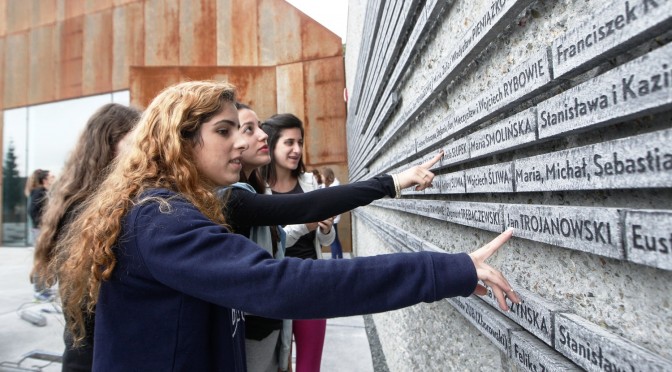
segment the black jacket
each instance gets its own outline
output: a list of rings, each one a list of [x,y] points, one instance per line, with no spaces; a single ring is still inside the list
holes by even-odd
[[[41,223],[42,214],[47,200],[47,191],[45,187],[40,186],[32,190],[30,194],[29,201],[29,214],[32,220],[33,228],[39,228]]]

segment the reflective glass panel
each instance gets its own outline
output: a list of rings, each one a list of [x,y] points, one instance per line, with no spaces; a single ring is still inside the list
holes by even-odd
[[[100,106],[112,102],[128,105],[130,100],[128,91],[112,93],[9,110],[4,111],[3,158],[3,246],[23,246],[32,245],[34,237],[31,231],[31,222],[27,212],[28,202],[24,190],[27,178],[35,169],[44,169],[58,177],[64,164],[67,159],[88,119]]]

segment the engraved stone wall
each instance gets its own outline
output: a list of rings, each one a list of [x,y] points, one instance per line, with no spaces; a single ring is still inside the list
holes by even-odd
[[[672,311],[669,297],[672,287],[672,0],[619,0],[571,1],[492,0],[484,1],[422,1],[372,1],[351,10],[348,40],[363,31],[359,49],[346,51],[346,71],[351,97],[348,103],[348,147],[350,179],[354,181],[382,173],[394,173],[427,160],[442,149],[445,155],[432,170],[436,175],[433,186],[423,191],[403,190],[401,199],[380,200],[353,213],[353,242],[356,255],[428,250],[452,253],[474,250],[508,227],[515,227],[514,239],[491,262],[503,271],[525,301],[503,314],[490,295],[442,301],[373,316],[390,370],[611,370],[672,371]],[[432,334],[420,327],[408,317],[433,319]],[[460,358],[463,352],[475,357]]]

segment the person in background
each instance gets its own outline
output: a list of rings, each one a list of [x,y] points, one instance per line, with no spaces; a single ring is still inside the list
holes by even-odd
[[[318,169],[313,169],[311,172],[313,175],[315,185],[317,185],[317,188],[322,188],[324,187],[323,178]]]
[[[32,223],[32,230],[34,241],[39,236],[42,216],[48,197],[48,191],[54,180],[54,176],[50,174],[49,170],[37,169],[32,174],[27,183],[31,186],[27,188],[29,201],[29,213]]]
[[[270,158],[267,141],[267,136],[261,129],[261,124],[255,111],[247,105],[236,101],[240,127],[239,131],[249,148],[243,152],[240,160],[242,167],[240,174],[240,181],[231,186],[220,189],[220,194],[226,205],[224,212],[233,232],[243,235],[262,247],[277,260],[285,257],[285,231],[273,220],[267,221],[269,217],[282,221],[283,216],[275,213],[266,213],[266,204],[258,202],[257,195],[266,193],[266,184],[259,169],[270,162]],[[245,313],[245,342],[247,372],[275,372],[288,370],[291,354],[291,320],[272,319]]]
[[[28,209],[30,218],[32,222],[31,234],[34,242],[39,238],[41,230],[44,209],[48,199],[48,192],[55,177],[47,170],[36,169],[29,178],[26,189],[28,193],[29,208]],[[45,285],[44,279],[38,276],[31,276],[30,280],[34,287],[34,291],[33,295],[36,301],[41,302],[51,301],[53,298],[53,294],[49,287]]]
[[[293,114],[275,114],[262,123],[262,129],[268,134],[271,157],[271,162],[264,170],[264,174],[273,194],[293,194],[310,192],[318,188],[311,174],[305,172],[305,167],[302,156],[304,131],[302,121]],[[321,247],[330,245],[334,241],[333,216],[316,223],[288,225],[284,229],[287,235],[287,245],[286,256],[312,260],[322,258]],[[292,323],[292,330],[296,347],[296,372],[319,371],[326,329],[326,319],[295,319]]]
[[[93,194],[103,180],[110,165],[119,153],[123,152],[125,140],[141,114],[139,110],[111,102],[101,107],[90,117],[71,154],[58,181],[53,185],[50,198],[42,221],[42,232],[36,243],[34,259],[33,275],[44,278],[53,284],[57,279],[54,272],[49,270],[49,265],[56,253],[57,241],[74,218],[80,205]],[[86,319],[87,332],[80,347],[74,347],[72,335],[69,330],[70,318],[66,317],[66,325],[64,335],[65,348],[62,363],[62,372],[91,371],[93,359],[93,341],[94,325],[92,316]]]
[[[265,250],[241,235],[230,233],[217,189],[239,181],[242,154],[248,147],[240,133],[234,86],[220,81],[190,81],[166,88],[149,104],[133,133],[128,152],[122,154],[93,196],[87,199],[57,245],[57,256],[50,266],[58,269],[59,286],[69,327],[77,344],[84,338],[87,328],[85,319],[95,313],[94,369],[98,371],[245,371],[244,325],[246,312],[274,319],[315,319],[381,312],[455,296],[487,295],[486,285],[491,288],[502,310],[509,310],[507,299],[520,304],[520,299],[502,274],[484,262],[512,236],[512,230],[507,230],[485,246],[469,254],[453,254],[429,252],[391,254],[347,260],[303,260],[289,257],[278,261]],[[396,197],[402,185],[397,177],[393,177]],[[429,186],[430,181],[422,181],[415,188],[419,191]],[[431,178],[432,172],[415,169],[425,178]]]
[[[334,241],[330,244],[331,251],[331,255],[332,259],[342,259],[343,257],[342,247],[341,243],[339,239],[338,230],[338,224],[341,218],[340,214],[334,217],[334,222],[333,227],[335,234]],[[328,167],[323,168],[324,187],[340,186],[340,181],[336,178],[332,169]]]

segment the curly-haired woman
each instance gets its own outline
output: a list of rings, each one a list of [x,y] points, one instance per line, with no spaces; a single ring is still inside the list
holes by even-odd
[[[56,281],[53,271],[49,271],[49,264],[54,256],[58,239],[76,215],[77,207],[96,190],[104,178],[109,166],[121,151],[124,141],[140,117],[141,112],[134,108],[111,103],[101,107],[90,117],[71,154],[66,162],[61,176],[51,189],[51,196],[46,206],[45,213],[42,219],[41,232],[35,246],[33,275],[51,283]],[[93,318],[87,318],[87,333],[80,347],[73,347],[73,340],[66,326],[64,337],[66,348],[64,352],[62,366],[62,371],[90,371],[92,367],[93,347]]]
[[[486,293],[477,279],[492,287],[501,307],[508,310],[505,295],[515,302],[520,301],[504,277],[484,261],[512,235],[508,230],[486,246],[469,254],[411,253],[341,260],[274,259],[267,251],[240,235],[229,233],[216,189],[237,182],[241,168],[241,154],[248,147],[240,134],[234,87],[224,82],[185,82],[165,89],[149,105],[133,133],[129,151],[121,156],[94,196],[87,201],[58,244],[60,260],[56,260],[65,312],[77,341],[85,335],[87,316],[95,310],[94,368],[98,370],[153,370],[244,371],[246,367],[244,343],[244,312],[277,319],[301,319],[335,317],[391,310],[421,302],[431,302],[447,297]],[[355,286],[348,284],[365,275],[368,281]],[[343,278],[340,282],[328,281],[332,277]]]

